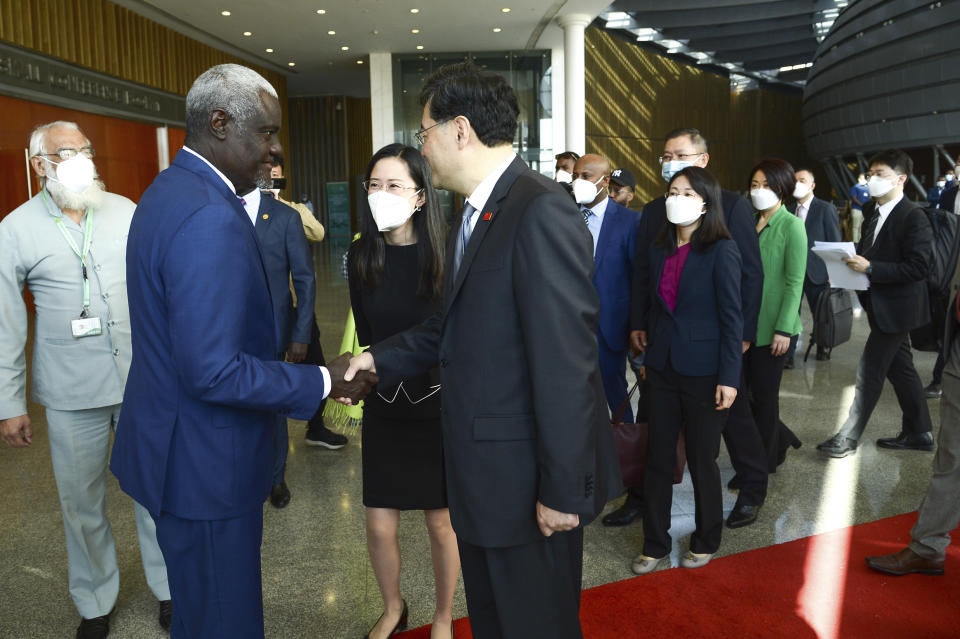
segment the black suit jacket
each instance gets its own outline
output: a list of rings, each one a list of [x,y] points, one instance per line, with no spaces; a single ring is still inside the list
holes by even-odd
[[[807,259],[806,278],[811,284],[820,285],[826,284],[828,279],[826,267],[822,259],[813,253],[812,248],[816,241],[833,242],[843,241],[839,225],[839,216],[836,208],[833,204],[820,199],[814,196],[808,204],[808,211],[805,224],[809,250]],[[796,214],[798,203],[794,202],[787,207],[790,212]]]
[[[740,289],[743,326],[743,341],[755,342],[763,287],[763,269],[752,207],[746,199],[735,193],[723,190],[722,194],[725,222],[741,255],[741,278]],[[639,288],[641,282],[648,282],[649,252],[666,220],[665,196],[661,196],[645,205],[642,211],[636,245],[635,269],[631,299],[631,330],[642,330],[641,322],[643,318],[643,295]]]
[[[444,311],[419,326],[371,347],[381,384],[391,386],[405,377],[421,374],[439,362],[443,392],[443,440],[450,514],[456,534],[471,544],[487,547],[515,546],[543,539],[535,521],[535,502],[579,516],[586,525],[622,488],[598,364],[597,327],[600,300],[590,280],[593,266],[592,239],[571,197],[558,184],[532,171],[517,157],[497,183],[479,216],[458,272],[453,273],[453,244],[460,226],[453,224],[446,268]]]
[[[864,208],[864,234],[858,246],[858,253],[871,262],[870,289],[859,294],[872,327],[886,333],[906,332],[924,325],[930,321],[929,295],[926,280],[931,265],[932,231],[926,215],[921,208],[904,196],[884,222],[875,241],[871,244],[867,231],[875,227],[874,219],[877,215],[877,201],[871,200]]]
[[[296,210],[266,194],[262,194],[259,211],[255,221],[255,229],[268,279],[276,320],[277,354],[286,352],[291,341],[307,344],[311,341],[311,328],[316,290],[312,254],[304,232],[300,216]],[[297,301],[296,308],[290,290],[291,278]]]
[[[939,208],[950,211],[954,210],[955,201],[960,187],[957,182],[959,178],[955,178],[951,186],[945,189],[941,194],[939,202]]]

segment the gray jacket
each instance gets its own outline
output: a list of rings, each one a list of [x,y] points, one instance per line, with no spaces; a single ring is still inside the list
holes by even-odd
[[[136,204],[124,197],[106,192],[102,207],[94,211],[94,226],[88,262],[90,285],[90,316],[100,317],[103,333],[98,336],[73,338],[70,321],[79,317],[82,307],[82,282],[80,261],[57,227],[55,218],[63,215],[49,197],[39,194],[16,209],[0,221],[0,420],[27,413],[25,348],[27,336],[27,311],[22,295],[26,283],[34,297],[36,316],[32,369],[32,400],[47,407],[59,410],[79,410],[121,403],[131,355],[131,334],[127,299],[125,255],[128,231]],[[83,228],[64,215],[64,226],[78,247],[83,247]]]

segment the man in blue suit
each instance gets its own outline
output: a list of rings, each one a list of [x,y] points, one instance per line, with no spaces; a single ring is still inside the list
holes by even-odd
[[[218,65],[201,74],[186,96],[186,142],[169,169],[162,172],[145,192],[133,216],[128,239],[127,274],[133,348],[132,360],[111,466],[123,489],[146,508],[157,522],[157,538],[167,564],[173,602],[172,639],[258,639],[263,637],[260,555],[263,504],[270,487],[273,439],[277,412],[308,419],[326,394],[359,397],[376,379],[368,376],[358,387],[342,382],[347,358],[338,358],[326,368],[277,362],[272,298],[254,227],[237,193],[250,192],[259,176],[270,171],[271,156],[283,154],[277,137],[282,112],[274,88],[257,73],[239,65]]]
[[[593,239],[594,255],[593,283],[600,298],[598,338],[600,370],[607,402],[612,413],[616,413],[627,396],[626,360],[629,343],[630,298],[636,237],[640,216],[637,212],[622,206],[608,197],[611,170],[610,161],[596,154],[586,154],[576,162],[573,173],[573,193]],[[633,423],[633,411],[628,405],[622,419],[627,423]]]
[[[261,250],[273,301],[277,333],[276,351],[278,360],[299,363],[304,361],[311,338],[316,287],[312,256],[299,214],[296,210],[274,198],[272,192],[255,189],[248,195],[260,196],[254,223]],[[283,508],[289,503],[291,495],[285,481],[285,470],[289,441],[286,415],[278,414],[274,451],[273,477],[270,501],[275,508]]]

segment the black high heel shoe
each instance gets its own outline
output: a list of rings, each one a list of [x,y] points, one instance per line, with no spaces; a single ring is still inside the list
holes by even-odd
[[[403,599],[403,609],[399,621],[387,636],[389,637],[399,632],[406,630],[408,625],[408,607],[407,602]],[[370,639],[370,633],[368,632],[364,637],[364,639]],[[378,619],[377,624],[383,616],[383,613]]]

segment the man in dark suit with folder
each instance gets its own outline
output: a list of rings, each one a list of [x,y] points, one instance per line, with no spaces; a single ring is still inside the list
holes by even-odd
[[[867,274],[871,288],[858,294],[868,318],[870,331],[858,368],[855,395],[846,421],[835,435],[817,446],[818,450],[828,457],[839,458],[855,453],[860,438],[879,398],[885,378],[891,380],[903,414],[901,432],[898,436],[877,439],[877,446],[890,449],[933,451],[931,419],[919,376],[914,368],[908,332],[931,321],[926,279],[932,253],[932,231],[924,210],[904,196],[903,189],[912,168],[912,159],[900,150],[888,150],[876,154],[870,161],[868,188],[873,199],[864,208],[864,227],[856,255],[845,260],[852,270]]]
[[[351,370],[375,368],[386,386],[440,364],[443,389],[443,439],[450,514],[458,540],[471,627],[477,639],[515,638],[582,638],[578,614],[582,567],[583,528],[621,488],[598,363],[597,331],[598,297],[592,283],[592,238],[572,200],[559,185],[529,169],[511,149],[519,113],[515,94],[504,78],[464,63],[443,67],[428,78],[420,98],[424,108],[419,139],[432,170],[434,185],[467,195],[462,219],[452,227],[446,270],[444,311],[424,324],[374,346],[351,363]]]

